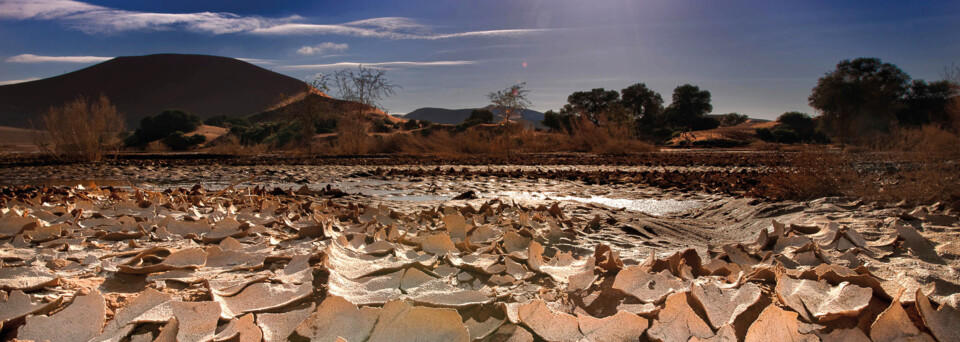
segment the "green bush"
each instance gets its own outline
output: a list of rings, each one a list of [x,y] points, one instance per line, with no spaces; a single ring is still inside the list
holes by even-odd
[[[173,150],[178,151],[182,151],[187,150],[192,147],[203,143],[206,141],[206,137],[202,135],[194,135],[188,136],[180,131],[175,131],[163,139],[163,143]]]
[[[315,125],[315,133],[320,134],[332,133],[336,132],[337,124],[338,123],[337,118],[329,118],[325,119],[320,119]]]
[[[380,118],[373,121],[372,128],[374,132],[379,133],[389,133],[393,131],[393,126],[384,119]]]
[[[226,128],[238,127],[249,127],[251,124],[246,119],[242,118],[225,115],[219,115],[207,119],[202,122],[207,125]]]
[[[192,132],[204,122],[197,116],[180,110],[167,110],[156,116],[148,116],[142,119],[140,125],[133,134],[125,139],[124,144],[127,146],[135,146],[142,147],[151,142],[165,138],[176,132]]]
[[[403,123],[403,126],[402,126],[404,130],[413,130],[417,129],[421,127],[421,122],[417,120],[413,119],[411,119]]]
[[[784,143],[788,144],[795,143],[800,141],[800,136],[797,132],[790,128],[778,126],[771,131],[772,136],[776,142]]]
[[[702,116],[694,119],[691,126],[692,130],[696,131],[701,130],[707,130],[716,128],[720,126],[720,121],[714,117]]]
[[[760,128],[755,130],[757,137],[762,140],[767,142],[771,142],[775,141],[775,139],[770,129],[766,128]]]
[[[263,141],[272,145],[275,147],[283,147],[294,141],[300,140],[302,132],[299,122],[294,121],[287,124],[279,124],[274,127],[275,133],[269,136],[265,139]]]

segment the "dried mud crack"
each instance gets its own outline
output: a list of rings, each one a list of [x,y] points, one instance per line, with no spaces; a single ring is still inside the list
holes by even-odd
[[[3,340],[100,341],[281,341],[286,340],[345,341],[637,341],[921,340],[956,341],[960,319],[957,271],[960,259],[957,213],[942,205],[912,208],[885,207],[829,198],[806,202],[764,202],[741,198],[703,195],[703,206],[657,216],[598,204],[540,198],[466,196],[461,200],[434,200],[411,204],[302,186],[282,188],[244,187],[144,190],[132,188],[6,186],[0,189],[0,334]]]

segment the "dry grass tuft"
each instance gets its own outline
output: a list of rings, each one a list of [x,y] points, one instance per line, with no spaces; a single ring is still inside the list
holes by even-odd
[[[208,152],[218,154],[240,156],[257,156],[262,155],[268,152],[269,148],[267,144],[244,145],[240,143],[239,138],[231,134],[227,134],[219,138],[212,142],[208,149]]]
[[[831,151],[821,147],[804,147],[781,166],[774,169],[764,182],[771,191],[779,197],[795,199],[809,199],[827,196],[844,196],[891,203],[903,201],[914,204],[950,201],[960,197],[960,162],[960,135],[933,125],[915,129],[901,129],[891,133],[870,147],[860,147],[855,150]]]
[[[584,117],[577,120],[572,120],[570,144],[573,149],[584,152],[588,152],[600,154],[625,154],[633,152],[653,152],[658,150],[654,146],[632,138],[632,128],[628,125],[620,125],[602,122],[598,125],[593,123]]]
[[[338,154],[347,155],[360,155],[368,153],[371,145],[371,139],[367,133],[369,124],[359,115],[343,115],[337,123],[337,137],[334,149]]]
[[[88,101],[84,98],[80,97],[60,107],[51,107],[47,113],[42,116],[42,121],[44,128],[49,134],[49,139],[52,143],[52,148],[45,144],[37,144],[40,149],[51,154],[62,161],[77,162],[94,162],[103,160],[106,153],[119,150],[121,141],[119,137],[124,128],[124,119],[106,97],[101,95],[97,101]]]

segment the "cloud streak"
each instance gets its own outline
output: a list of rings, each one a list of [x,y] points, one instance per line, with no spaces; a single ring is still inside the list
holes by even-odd
[[[114,57],[86,56],[44,56],[29,54],[21,54],[19,55],[13,56],[6,59],[6,62],[11,63],[98,63],[112,59]]]
[[[0,86],[5,85],[9,85],[14,84],[27,82],[41,79],[39,78],[28,78],[26,79],[12,80],[0,81]]]
[[[100,6],[74,0],[3,0],[0,4],[0,19],[25,20],[50,20],[62,22],[67,26],[89,34],[113,33],[131,31],[155,31],[179,29],[215,35],[237,33],[246,33],[260,35],[332,35],[392,39],[423,39],[428,40],[482,37],[515,37],[555,30],[551,29],[519,29],[474,31],[451,33],[435,33],[428,27],[408,18],[398,17],[373,18],[337,24],[319,24],[302,22],[304,18],[296,15],[280,18],[272,18],[257,16],[245,16],[223,12],[165,13],[130,11]]]
[[[361,65],[369,67],[383,68],[402,67],[418,67],[441,66],[454,66],[473,65],[478,63],[476,61],[458,60],[456,61],[437,61],[425,62],[403,61],[373,62],[369,63],[351,62],[342,62],[325,64],[293,65],[281,66],[282,69],[325,69],[351,67],[355,67]]]
[[[348,49],[349,45],[345,43],[339,44],[331,42],[325,42],[315,46],[304,46],[297,50],[298,54],[306,56],[315,55],[322,55],[334,51],[344,51]]]

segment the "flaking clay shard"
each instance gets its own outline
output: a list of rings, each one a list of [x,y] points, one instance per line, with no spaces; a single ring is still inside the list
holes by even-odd
[[[251,312],[240,317],[237,321],[237,328],[239,335],[239,342],[260,342],[262,339],[262,332],[259,327],[255,323],[255,316]]]
[[[661,271],[655,274],[650,273],[644,270],[639,266],[633,266],[625,268],[618,273],[613,284],[613,288],[619,290],[640,300],[647,303],[659,302],[672,293],[686,290],[688,286],[679,279],[666,270]]]
[[[492,309],[486,306],[478,306],[472,309],[459,311],[464,320],[464,324],[467,328],[473,341],[484,338],[496,332],[507,320],[505,314],[498,309]]]
[[[836,329],[828,334],[819,334],[819,336],[823,342],[869,342],[871,341],[863,331],[855,327],[848,329]]]
[[[960,341],[960,311],[958,308],[945,304],[934,310],[928,297],[919,288],[916,292],[916,304],[919,312],[925,324],[937,340],[942,342],[947,341]]]
[[[360,308],[340,297],[331,295],[326,297],[311,315],[294,329],[297,335],[307,338],[311,341],[336,341],[339,336],[349,341],[363,341],[368,338],[379,315],[380,308],[364,307]]]
[[[140,294],[128,305],[118,310],[113,319],[103,328],[103,333],[97,340],[107,341],[117,339],[121,339],[126,336],[117,336],[122,334],[123,329],[133,323],[159,323],[166,322],[173,315],[171,307],[169,303],[172,299],[172,295],[160,292],[151,288],[148,288]]]
[[[854,316],[868,306],[873,294],[872,289],[853,285],[847,282],[842,282],[836,286],[832,286],[825,282],[802,279],[794,279],[787,276],[782,276],[777,280],[776,293],[781,302],[798,312],[807,322],[814,322],[818,320],[828,320],[844,316]]]
[[[43,287],[57,285],[59,282],[59,278],[47,268],[42,266],[34,266],[30,267],[22,266],[16,267],[6,266],[0,268],[0,289],[7,290],[13,290],[32,291]]]
[[[456,310],[448,309],[413,306],[403,301],[390,301],[382,308],[378,319],[367,342],[394,341],[470,341],[470,335]]]
[[[432,306],[449,307],[467,307],[480,304],[486,304],[492,302],[495,298],[479,291],[463,289],[449,284],[442,279],[434,279],[408,291],[406,298],[416,303]]]
[[[513,324],[505,324],[492,334],[482,341],[499,342],[531,342],[535,341],[533,334],[523,327]]]
[[[207,254],[202,248],[193,248],[176,251],[172,251],[166,248],[157,247],[140,253],[127,262],[117,266],[120,272],[132,274],[145,274],[176,269],[196,269],[204,266],[206,262]],[[163,261],[159,263],[151,263],[151,261],[159,257],[163,258]]]
[[[905,243],[904,244],[912,252],[925,261],[934,262],[942,262],[940,256],[936,254],[935,250],[932,244],[914,228],[910,226],[906,226],[897,222],[893,224],[899,236],[904,239]]]
[[[399,270],[387,274],[370,276],[357,279],[350,279],[342,276],[337,273],[331,273],[328,280],[328,293],[332,295],[343,297],[350,302],[360,305],[383,304],[391,300],[397,299],[401,297],[402,293],[400,289],[401,280],[405,270]]]
[[[745,337],[745,342],[797,341],[808,341],[813,342],[819,340],[817,336],[810,334],[801,334],[799,331],[799,323],[796,312],[786,311],[775,305],[770,304],[750,326]]]
[[[43,340],[68,342],[75,341],[88,341],[100,334],[105,321],[106,305],[104,298],[99,291],[95,290],[85,295],[79,295],[64,309],[50,316],[27,316],[24,325],[18,330],[17,339],[24,340],[45,341]]]
[[[459,251],[454,244],[449,234],[443,232],[441,233],[437,233],[425,238],[421,242],[421,247],[425,252],[437,255],[443,255],[449,253],[459,253]]]
[[[712,327],[717,328],[726,325],[732,325],[738,316],[759,300],[761,295],[761,289],[755,284],[751,283],[747,283],[738,288],[721,288],[712,283],[694,285],[691,292],[693,298],[697,300],[704,309],[708,320]]]
[[[451,238],[456,239],[462,239],[466,238],[467,234],[467,228],[465,219],[462,215],[458,214],[452,214],[450,215],[445,215],[442,219],[448,232]]]
[[[415,264],[419,264],[423,266],[431,266],[437,259],[436,255],[426,254],[417,254],[411,251],[407,252],[401,252],[397,251],[398,255],[391,254],[386,256],[380,257],[367,255],[355,252],[343,247],[335,241],[330,243],[326,251],[325,266],[331,272],[350,279],[355,279],[376,273],[383,273],[394,270],[398,270]]]
[[[647,334],[652,340],[665,342],[680,341],[686,341],[693,337],[708,338],[714,336],[714,334],[710,327],[700,318],[688,304],[688,294],[685,292],[678,292],[667,297],[664,308],[660,312],[657,318],[650,327]]]
[[[281,341],[288,341],[288,337],[293,333],[296,327],[313,313],[316,306],[313,302],[308,306],[281,313],[267,313],[257,314],[257,324],[262,330],[264,341],[268,342]]]
[[[277,271],[277,279],[284,283],[301,284],[307,282],[311,282],[313,279],[313,269],[311,268],[309,263],[310,255],[302,254],[293,257],[282,270]]]
[[[577,341],[583,338],[583,334],[580,332],[577,317],[564,313],[557,313],[548,308],[543,300],[538,299],[526,304],[520,305],[517,310],[520,322],[536,334],[545,340],[552,341]]]
[[[507,267],[497,264],[500,258],[498,255],[482,254],[469,254],[457,257],[449,253],[446,257],[455,267],[463,268],[465,267],[486,274],[500,273]]]
[[[234,250],[225,250],[218,246],[212,246],[205,249],[207,254],[206,263],[203,270],[222,270],[226,271],[233,270],[256,269],[262,267],[267,255],[264,253],[250,253]]]
[[[161,329],[159,334],[152,342],[179,342],[177,337],[178,331],[179,323],[175,317],[169,320]]]
[[[235,338],[239,335],[239,331],[237,330],[237,326],[238,318],[231,319],[226,325],[219,326],[213,339],[214,342],[220,342],[230,340]]]
[[[618,305],[616,309],[619,311],[625,311],[636,314],[640,316],[647,317],[655,317],[658,312],[660,311],[660,307],[650,303],[642,303],[638,304],[622,304]]]
[[[900,300],[903,291],[900,291],[893,300],[889,307],[880,314],[873,323],[870,328],[870,337],[872,341],[877,342],[911,341],[926,342],[933,342],[934,340],[929,334],[920,331],[910,318],[902,306]]]
[[[307,282],[303,284],[285,284],[259,283],[253,284],[247,287],[237,295],[228,297],[224,297],[214,294],[212,298],[222,306],[221,316],[225,319],[229,319],[248,312],[257,312],[280,308],[304,298],[312,293],[313,287],[312,282]]]
[[[735,263],[740,265],[740,267],[748,268],[760,262],[760,260],[754,257],[745,251],[743,250],[743,246],[739,245],[734,245],[728,244],[723,246],[723,252],[726,253],[731,262]]]
[[[21,233],[26,228],[37,226],[40,224],[38,219],[19,216],[12,213],[8,213],[0,217],[0,238],[6,238],[15,236]]]
[[[692,337],[688,342],[738,342],[735,329],[732,325],[727,325],[719,329],[713,337],[707,338]]]
[[[505,252],[509,254],[519,253],[526,254],[525,252],[530,245],[531,241],[529,238],[521,236],[515,232],[511,231],[507,231],[503,236],[503,247]]]
[[[638,341],[647,329],[649,323],[646,319],[625,311],[618,311],[615,315],[603,318],[597,318],[590,316],[577,314],[577,318],[580,330],[583,335],[585,340],[592,341]]]
[[[416,268],[410,268],[405,271],[403,276],[400,282],[400,290],[406,293],[408,293],[416,288],[421,286],[429,282],[438,279]]]
[[[545,264],[543,257],[544,248],[539,243],[535,241],[531,241],[529,246],[527,250],[527,263],[530,268],[531,269],[539,272],[541,267]]]
[[[4,324],[13,321],[18,320],[30,314],[34,314],[40,312],[49,310],[59,304],[59,300],[52,301],[47,303],[32,303],[30,296],[19,290],[13,290],[9,295],[4,302],[0,302],[0,328]]]
[[[168,216],[160,221],[160,225],[166,229],[169,233],[184,236],[192,235],[197,236],[208,232],[212,229],[209,223],[205,221],[180,221]]]
[[[237,294],[250,284],[267,280],[274,274],[268,271],[261,271],[256,273],[221,273],[216,275],[207,281],[207,285],[211,292],[220,296],[232,296]]]
[[[184,342],[190,342],[195,341],[199,342],[212,340],[215,334],[221,309],[219,304],[207,300],[206,302],[172,302],[171,306],[173,313],[177,320],[178,324],[178,331],[176,337],[177,341]]]

